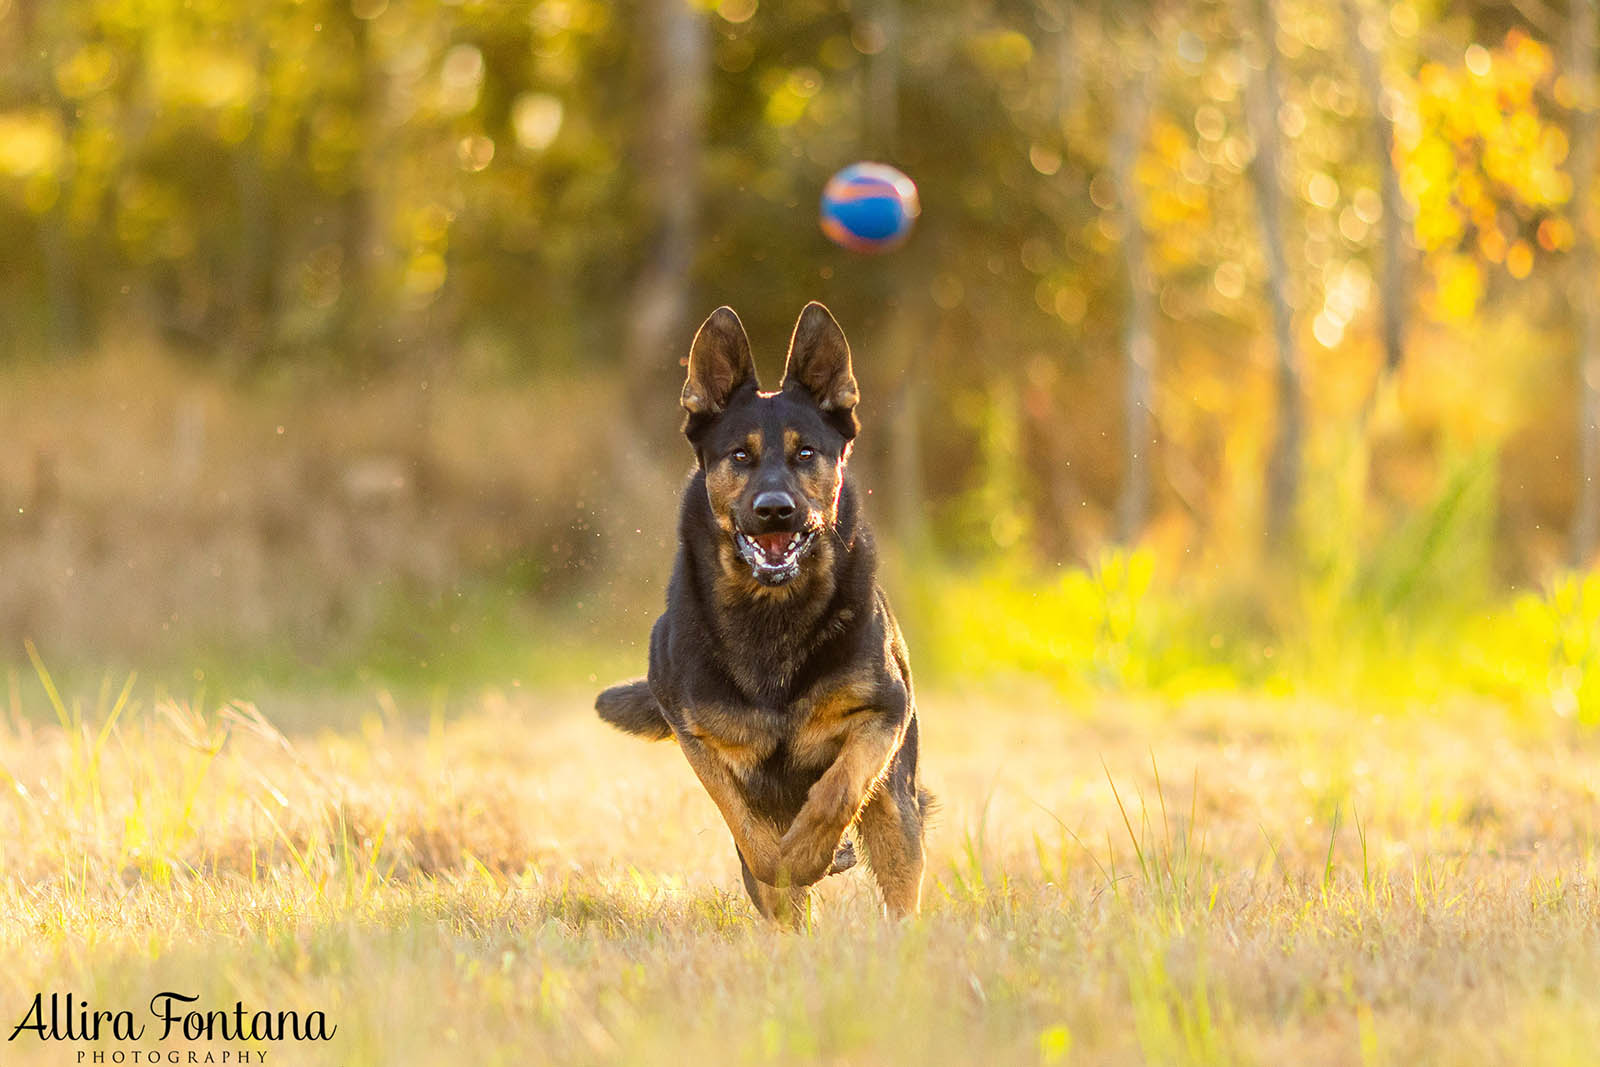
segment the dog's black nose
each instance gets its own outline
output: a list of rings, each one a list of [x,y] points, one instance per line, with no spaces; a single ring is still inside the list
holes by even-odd
[[[754,499],[752,505],[757,517],[764,522],[782,522],[791,519],[797,510],[794,499],[786,492],[774,490],[760,492]]]

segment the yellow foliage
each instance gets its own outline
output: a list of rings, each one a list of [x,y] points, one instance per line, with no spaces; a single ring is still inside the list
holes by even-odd
[[[1451,255],[1442,258],[1434,264],[1435,297],[1437,308],[1443,318],[1464,321],[1473,316],[1483,292],[1482,271],[1475,259],[1464,255]]]
[[[0,174],[25,179],[40,175],[53,177],[62,166],[64,142],[59,118],[54,112],[44,109],[0,113]]]
[[[1534,257],[1531,248],[1527,242],[1519,239],[1510,248],[1506,254],[1505,260],[1508,273],[1514,278],[1521,280],[1529,276],[1532,270]]]
[[[158,98],[172,106],[217,110],[240,107],[249,104],[256,94],[258,81],[255,64],[243,56],[214,47],[169,45],[155,48],[151,57],[150,78]]]
[[[1553,57],[1548,47],[1514,30],[1495,49],[1473,44],[1457,66],[1432,61],[1421,68],[1411,89],[1415,123],[1398,146],[1402,191],[1415,206],[1413,225],[1416,242],[1428,256],[1433,289],[1428,301],[1434,313],[1444,319],[1462,322],[1474,314],[1485,291],[1485,265],[1500,264],[1513,279],[1528,278],[1534,267],[1534,243],[1551,252],[1571,246],[1571,226],[1558,214],[1571,196],[1571,181],[1563,169],[1570,146],[1564,130],[1547,116],[1549,99],[1555,94]]]
[[[1540,222],[1537,232],[1539,246],[1547,251],[1563,251],[1572,247],[1575,234],[1573,225],[1567,219],[1559,217],[1551,217]]]
[[[969,47],[972,55],[981,66],[995,72],[1021,69],[1029,63],[1033,55],[1033,44],[1025,34],[1009,30],[1000,30],[981,34],[972,39]]]
[[[117,77],[120,65],[115,52],[105,44],[91,43],[78,49],[56,66],[55,75],[57,86],[66,97],[73,98],[84,98],[109,87]]]

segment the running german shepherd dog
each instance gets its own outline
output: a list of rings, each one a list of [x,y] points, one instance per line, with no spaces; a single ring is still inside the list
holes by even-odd
[[[682,497],[677,555],[664,611],[652,629],[647,679],[607,688],[596,700],[600,718],[629,733],[676,741],[732,831],[748,893],[762,915],[794,924],[803,913],[809,885],[856,864],[854,836],[862,843],[890,914],[901,917],[918,911],[924,865],[924,823],[933,800],[919,782],[918,731],[906,645],[875,575],[875,547],[845,466],[856,434],[858,391],[846,338],[827,308],[813,301],[797,320],[779,390],[760,392],[747,335],[731,308],[719,308],[702,324],[692,343],[681,403],[687,414],[684,430],[698,461]]]

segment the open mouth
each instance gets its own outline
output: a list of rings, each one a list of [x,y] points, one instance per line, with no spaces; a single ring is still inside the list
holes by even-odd
[[[815,540],[816,531],[786,531],[752,534],[736,530],[734,536],[735,544],[740,555],[751,567],[754,579],[766,585],[782,585],[798,575],[800,561]]]

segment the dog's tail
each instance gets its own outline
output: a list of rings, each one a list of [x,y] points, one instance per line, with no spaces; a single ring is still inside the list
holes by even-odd
[[[671,736],[671,730],[645,680],[641,679],[610,687],[597,696],[595,707],[601,719],[622,731],[642,736],[651,740],[665,740]]]
[[[936,818],[942,807],[936,796],[927,788],[918,786],[916,790],[916,799],[918,811],[921,817],[922,834],[926,835],[928,827]]]

